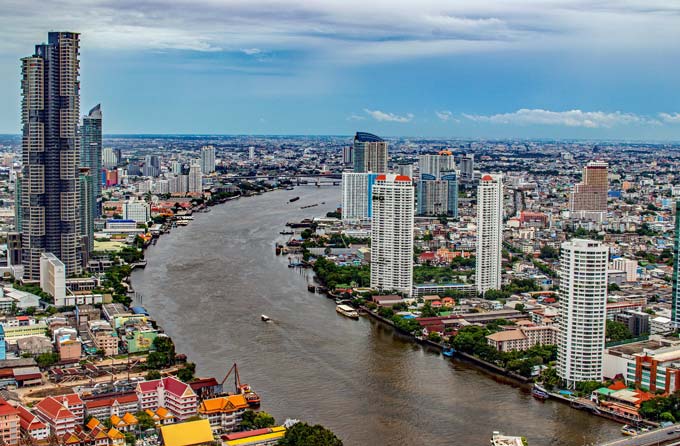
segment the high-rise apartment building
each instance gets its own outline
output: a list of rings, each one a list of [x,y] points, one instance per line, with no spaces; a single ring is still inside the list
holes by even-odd
[[[160,175],[160,159],[158,155],[146,155],[145,158],[144,165],[142,169],[143,176],[156,177]]]
[[[112,169],[116,167],[119,162],[117,153],[111,148],[103,148],[101,152],[101,156],[102,166],[107,169]]]
[[[80,233],[83,240],[83,244],[88,254],[94,250],[94,232],[95,208],[94,204],[95,200],[93,183],[101,183],[97,178],[93,177],[92,172],[89,168],[81,166],[79,176],[80,210]]]
[[[477,205],[476,281],[477,291],[482,294],[491,289],[501,289],[501,264],[503,233],[503,191],[502,174],[487,174],[482,177],[478,186]]]
[[[203,173],[202,173],[200,165],[196,163],[192,163],[189,170],[188,181],[188,193],[202,193],[203,189],[202,184]]]
[[[371,173],[365,173],[343,172],[342,177],[342,216],[343,220],[363,220],[371,218],[373,209],[372,190],[377,174]]]
[[[80,166],[88,168],[91,176],[98,179],[101,175],[102,169],[102,115],[100,103],[90,110],[89,114],[83,117],[83,124],[81,130]],[[90,196],[92,199],[93,214],[95,218],[101,217],[101,181],[92,181]]]
[[[405,162],[404,162],[397,164],[397,175],[408,176],[412,178],[413,178],[413,164]]]
[[[22,231],[22,209],[21,211],[23,197],[22,199],[23,192],[22,187],[22,175],[19,171],[16,176],[14,184],[14,223],[16,232],[21,233]]]
[[[133,220],[138,223],[147,223],[150,219],[150,207],[148,203],[144,201],[131,199],[125,202],[122,209],[123,213],[123,219],[129,220]]]
[[[680,201],[676,201],[675,206],[675,217],[674,246],[673,251],[674,255],[672,283],[672,297],[671,320],[674,328],[676,329],[680,327],[680,283],[678,282],[680,275]]]
[[[177,160],[173,160],[171,163],[171,168],[172,174],[177,175],[181,175],[182,173],[182,164],[181,162]]]
[[[209,174],[215,171],[215,148],[211,145],[207,146],[201,147],[201,167],[203,174]]]
[[[455,167],[455,160],[450,151],[441,151],[437,154],[419,155],[420,179],[418,183],[418,205],[417,209],[418,215],[433,216],[445,216],[458,217],[458,176]]]
[[[353,147],[351,146],[345,146],[342,153],[343,155],[343,164],[348,165],[352,164],[353,162]]]
[[[445,150],[440,152],[437,154],[427,154],[419,156],[419,165],[421,180],[428,179],[440,179],[443,172],[455,171],[456,167],[454,158],[451,151]]]
[[[378,136],[369,133],[361,132],[357,132],[354,139],[353,152],[353,160],[354,172],[359,173],[366,172],[383,173],[387,173],[388,155],[388,143]]]
[[[583,170],[583,177],[582,182],[575,185],[570,198],[570,209],[573,213],[590,212],[603,212],[607,212],[608,185],[608,163],[600,161],[590,161]]]
[[[460,164],[460,172],[461,180],[465,182],[471,182],[474,178],[474,154],[467,154],[462,156]]]
[[[49,32],[47,43],[36,45],[34,55],[22,59],[22,144],[23,166],[22,197],[22,219],[23,261],[26,279],[37,280],[40,276],[40,257],[43,252],[52,252],[64,263],[67,276],[80,272],[79,253],[80,234],[78,186],[80,141],[77,130],[80,113],[79,92],[79,34],[69,32]]]
[[[609,248],[598,241],[573,239],[561,245],[560,266],[559,275],[560,281],[559,294],[560,298],[558,346],[557,374],[566,384],[568,388],[574,388],[579,381],[601,381],[603,377],[603,355],[605,344],[607,289],[607,272]]]
[[[377,176],[373,188],[372,196],[373,204],[373,214],[371,228],[371,269],[370,284],[372,288],[388,291],[392,290],[402,292],[410,296],[412,292],[413,282],[413,241],[414,219],[414,189],[411,178],[392,174],[382,174]]]

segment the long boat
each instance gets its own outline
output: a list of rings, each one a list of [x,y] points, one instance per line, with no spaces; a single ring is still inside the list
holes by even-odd
[[[360,318],[358,314],[354,308],[347,305],[341,304],[336,306],[336,312],[337,312],[349,318],[356,319]]]

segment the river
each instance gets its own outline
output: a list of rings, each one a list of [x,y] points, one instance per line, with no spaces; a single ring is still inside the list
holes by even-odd
[[[263,399],[262,409],[272,413],[281,423],[286,418],[296,418],[330,427],[348,446],[415,445],[488,445],[493,430],[527,437],[531,446],[592,444],[619,436],[620,425],[550,402],[538,402],[521,389],[508,385],[468,364],[450,360],[411,343],[391,329],[365,317],[356,322],[336,314],[333,301],[305,290],[311,272],[288,269],[286,258],[274,256],[274,242],[286,238],[278,234],[287,222],[324,214],[338,205],[341,193],[338,188],[297,187],[295,191],[278,191],[213,207],[210,213],[197,214],[191,225],[174,229],[147,250],[148,267],[133,273],[133,287],[144,296],[143,305],[175,341],[178,351],[187,354],[201,376],[216,376],[220,381],[234,361],[239,365],[242,381],[251,384]],[[268,324],[259,320],[263,312],[274,320]],[[323,202],[327,204],[303,210],[299,207]],[[299,195],[302,199],[292,204],[288,199]]]

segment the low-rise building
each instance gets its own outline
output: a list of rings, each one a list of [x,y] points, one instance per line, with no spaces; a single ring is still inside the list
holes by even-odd
[[[69,432],[73,431],[78,423],[77,417],[67,408],[56,399],[52,397],[47,397],[36,404],[34,411],[37,417],[46,424],[50,426],[50,431],[57,436],[61,436]]]
[[[521,328],[500,331],[486,336],[488,344],[500,351],[504,352],[516,350],[525,350],[537,345],[555,345],[557,336],[557,328],[553,326],[530,326]]]
[[[19,444],[20,438],[20,419],[18,410],[13,406],[8,403],[4,399],[0,398],[0,440],[2,440],[2,444],[9,446],[14,446]]]
[[[244,396],[240,394],[208,399],[202,401],[198,408],[198,414],[201,418],[208,419],[213,430],[218,433],[231,432],[237,428],[241,423],[243,414],[249,406]]]
[[[141,382],[137,384],[136,391],[139,401],[141,410],[150,410],[155,411],[163,406],[170,411],[179,421],[185,420],[197,414],[198,400],[197,395],[188,384],[184,383],[173,376],[169,376],[161,379]]]

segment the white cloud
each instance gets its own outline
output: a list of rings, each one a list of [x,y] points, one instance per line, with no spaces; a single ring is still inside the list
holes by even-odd
[[[29,51],[33,42],[43,41],[46,29],[67,29],[83,33],[83,45],[95,49],[219,51],[242,51],[253,56],[263,47],[271,51],[295,51],[312,56],[311,60],[328,59],[357,63],[423,57],[456,53],[523,49],[556,51],[563,49],[586,50],[593,47],[603,52],[609,50],[657,49],[666,52],[677,52],[677,47],[668,43],[680,41],[680,3],[675,0],[600,0],[596,2],[581,0],[490,0],[484,1],[412,0],[311,0],[303,2],[292,0],[138,0],[61,0],[54,2],[39,0],[3,0],[0,4],[0,53],[22,54]]]
[[[447,110],[442,110],[444,111],[435,111],[435,114],[441,121],[446,122],[452,122],[459,123],[460,121],[459,119],[455,118],[452,112]]]
[[[241,49],[241,52],[247,55],[258,55],[262,53],[263,52],[261,49],[257,48],[244,48],[246,49]]]
[[[374,119],[381,122],[388,122],[407,123],[411,121],[414,117],[413,113],[408,113],[402,116],[391,113],[378,110],[374,110],[364,109],[364,111]]]
[[[367,119],[363,116],[355,114],[351,114],[351,115],[347,117],[347,120],[354,121],[363,120]]]
[[[659,113],[659,117],[664,123],[675,124],[680,124],[680,113],[676,112],[677,113],[669,113],[661,112],[663,113]]]
[[[658,121],[642,116],[631,113],[594,111],[571,110],[567,111],[554,111],[539,109],[520,109],[514,112],[490,115],[463,114],[464,117],[476,122],[516,125],[546,125],[591,128],[608,128],[621,125],[638,124],[648,124],[659,125]]]

